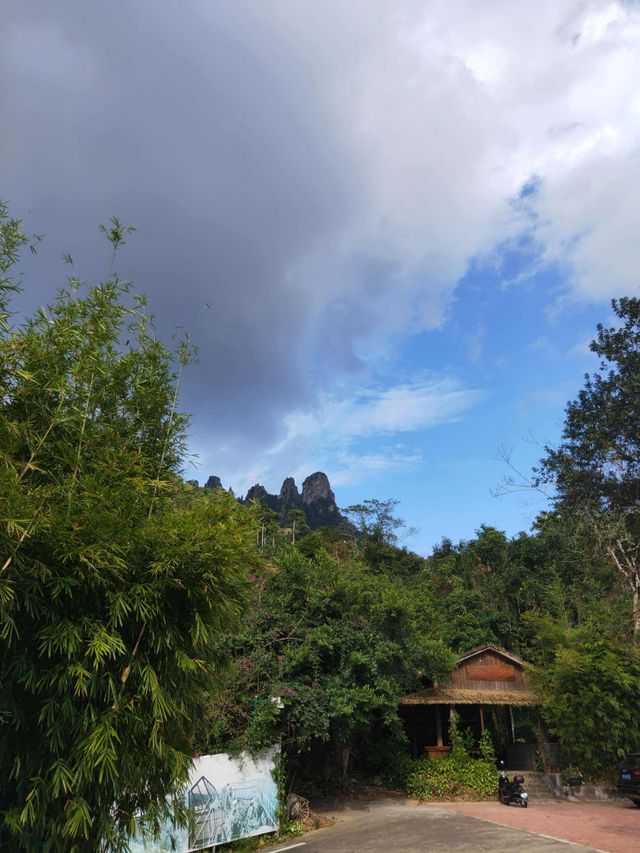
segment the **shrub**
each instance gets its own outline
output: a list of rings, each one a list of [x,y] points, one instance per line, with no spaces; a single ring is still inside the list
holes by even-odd
[[[495,767],[496,757],[494,745],[490,734],[488,730],[484,729],[481,735],[479,743],[479,752],[481,759]]]
[[[406,790],[408,795],[419,799],[446,798],[488,799],[494,797],[497,789],[497,773],[495,767],[484,759],[472,759],[465,755],[456,754],[437,759],[423,758],[413,762],[413,768],[407,775]]]
[[[408,778],[414,768],[415,762],[407,753],[399,753],[391,760],[382,776],[383,782],[389,786],[403,788],[406,786]]]

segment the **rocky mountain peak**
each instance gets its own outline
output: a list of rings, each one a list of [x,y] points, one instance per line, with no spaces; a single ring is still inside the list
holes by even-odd
[[[259,501],[269,497],[268,493],[265,487],[260,484],[254,484],[248,491],[245,500],[246,504],[253,500],[257,500]]]
[[[237,499],[244,505],[256,501],[278,514],[280,527],[289,526],[292,510],[303,510],[309,527],[313,530],[323,526],[351,529],[348,521],[341,514],[335,502],[335,497],[326,474],[319,471],[312,474],[305,479],[300,493],[293,477],[287,477],[283,482],[279,495],[268,493],[265,487],[258,483],[251,487],[244,498]],[[221,479],[213,474],[207,481],[204,488],[213,489],[222,488]]]
[[[302,508],[302,500],[294,479],[288,476],[283,482],[278,499],[278,510],[280,514],[280,526],[286,527],[289,521],[289,514],[291,510]]]
[[[331,489],[327,475],[322,472],[315,472],[306,478],[303,483],[302,496],[303,504],[307,505],[319,500],[327,501],[335,505],[335,496]]]
[[[288,477],[283,481],[279,496],[280,500],[288,504],[296,502],[299,502],[300,494],[296,485],[294,478]]]

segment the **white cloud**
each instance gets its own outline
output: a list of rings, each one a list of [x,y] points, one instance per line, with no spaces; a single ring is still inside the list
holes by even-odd
[[[417,0],[343,3],[336,0],[311,9],[311,4],[277,4],[281,26],[316,66],[325,92],[329,91],[362,194],[361,214],[321,258],[333,257],[329,268],[315,256],[299,267],[300,277],[325,282],[318,298],[339,297],[362,313],[354,335],[433,327],[441,322],[450,294],[473,256],[491,252],[495,245],[532,227],[545,260],[572,264],[571,286],[575,297],[591,300],[637,290],[640,248],[635,232],[640,208],[640,196],[631,190],[640,180],[640,6],[608,0],[550,0],[533,4],[499,0],[481,4],[467,0]],[[353,257],[371,257],[388,265],[383,284],[371,290],[354,272]],[[509,203],[533,177],[540,186],[524,210]]]
[[[475,330],[462,336],[469,350],[469,361],[473,364],[477,363],[480,359],[483,353],[486,334],[486,328],[484,323],[477,323]]]
[[[374,471],[397,471],[423,463],[422,451],[396,440],[399,435],[410,436],[429,429],[458,421],[485,397],[483,391],[463,387],[453,379],[446,377],[428,378],[381,389],[369,388],[357,390],[345,387],[341,395],[323,395],[314,410],[291,412],[285,419],[285,436],[279,443],[261,457],[259,463],[221,470],[222,480],[243,491],[257,481],[277,489],[284,472],[299,479],[316,469],[325,470],[336,485],[358,482]]]
[[[640,137],[640,8],[610,0],[551,0],[536,3],[460,0],[379,0],[374,11],[368,0],[292,4],[275,0],[262,9],[315,76],[319,97],[341,147],[337,153],[351,166],[352,209],[338,231],[325,230],[312,251],[303,252],[287,270],[289,292],[305,295],[304,339],[307,352],[320,353],[329,380],[318,382],[317,406],[284,414],[281,439],[252,469],[252,479],[324,466],[336,479],[358,477],[364,455],[353,451],[356,441],[444,422],[470,405],[469,392],[414,384],[381,391],[354,392],[357,382],[343,379],[345,370],[364,384],[388,342],[442,324],[459,280],[478,256],[499,266],[502,248],[529,233],[539,249],[517,281],[532,277],[548,263],[558,263],[570,270],[561,298],[595,300],[633,289],[640,264],[640,241],[635,239],[640,197],[628,189],[638,185]],[[527,397],[520,407],[565,403],[564,390]],[[471,360],[481,355],[481,328],[476,339],[468,335]],[[385,453],[379,464],[403,464]],[[515,204],[525,186],[535,188]]]
[[[410,432],[435,426],[455,420],[481,397],[481,392],[460,387],[454,380],[443,378],[434,380],[417,381],[380,390],[368,389],[341,398],[327,395],[322,398],[317,409],[311,413],[291,413],[285,420],[287,431],[285,443],[301,436],[322,435],[335,435],[344,440],[350,440],[378,435]]]
[[[331,472],[331,484],[337,487],[364,483],[372,474],[378,474],[382,472],[398,472],[416,468],[424,464],[424,456],[420,453],[398,453],[388,449],[383,453],[366,453],[361,455],[345,453],[340,453],[331,463],[328,467]]]

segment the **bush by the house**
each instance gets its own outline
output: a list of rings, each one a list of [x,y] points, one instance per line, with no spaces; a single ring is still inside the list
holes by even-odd
[[[406,781],[406,790],[409,795],[420,799],[451,798],[486,799],[495,797],[497,786],[497,773],[494,765],[484,759],[473,759],[465,755],[456,754],[441,758],[422,758],[415,761]]]

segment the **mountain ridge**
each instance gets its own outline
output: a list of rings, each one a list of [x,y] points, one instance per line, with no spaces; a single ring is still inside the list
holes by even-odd
[[[321,471],[317,471],[305,478],[300,492],[293,477],[285,477],[278,495],[269,493],[264,486],[258,483],[250,487],[245,497],[238,497],[239,503],[248,504],[256,500],[278,514],[280,527],[287,527],[291,510],[300,510],[304,513],[308,526],[313,530],[323,527],[352,527],[347,518],[340,513],[327,475]],[[224,488],[219,477],[211,474],[203,487],[209,489]]]

